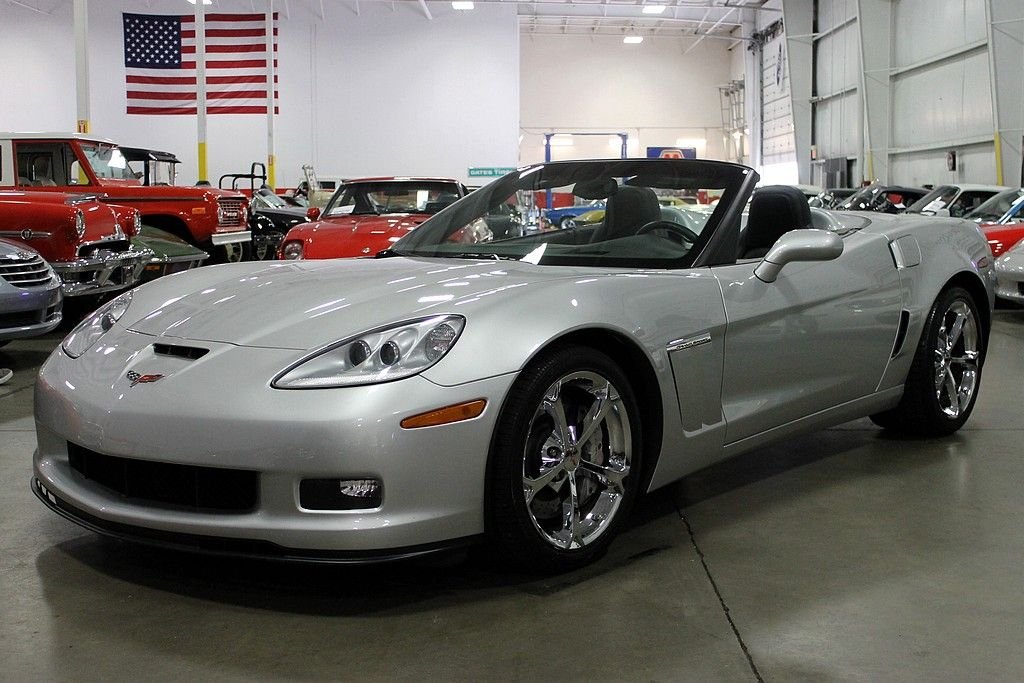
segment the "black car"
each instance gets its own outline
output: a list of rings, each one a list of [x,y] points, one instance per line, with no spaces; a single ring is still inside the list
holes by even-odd
[[[888,213],[901,213],[912,204],[929,193],[929,189],[894,185],[873,184],[863,188],[834,208],[838,210],[869,211]]]
[[[220,177],[219,186],[223,189],[239,190],[250,195],[248,223],[252,234],[252,259],[257,260],[270,260],[275,258],[277,250],[289,230],[297,224],[307,222],[319,216],[319,209],[302,207],[277,194],[266,185],[267,177],[265,166],[261,163],[256,162],[251,165],[250,173],[227,174]],[[240,180],[249,185],[248,189],[239,189]]]

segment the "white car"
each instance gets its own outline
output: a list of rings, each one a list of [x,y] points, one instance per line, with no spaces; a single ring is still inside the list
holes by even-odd
[[[997,194],[1012,189],[1004,186],[968,184],[949,184],[936,187],[926,195],[912,204],[907,208],[906,213],[915,214],[932,215],[942,217],[963,217]]]
[[[1024,303],[1024,240],[1020,240],[995,261],[995,269],[997,280],[995,295],[1002,299],[1020,303]]]

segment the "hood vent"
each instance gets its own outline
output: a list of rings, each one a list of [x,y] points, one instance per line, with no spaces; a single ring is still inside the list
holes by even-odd
[[[190,360],[196,360],[207,354],[210,350],[205,348],[168,344],[154,343],[153,346],[154,353],[158,355],[178,357]]]

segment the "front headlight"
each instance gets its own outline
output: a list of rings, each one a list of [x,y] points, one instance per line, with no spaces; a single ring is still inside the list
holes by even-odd
[[[132,291],[127,291],[98,309],[75,327],[62,344],[62,348],[66,354],[72,358],[78,358],[92,347],[101,336],[111,329],[127,310],[132,300]]]
[[[438,362],[453,346],[466,324],[463,316],[445,315],[410,321],[374,330],[331,345],[300,361],[273,380],[272,387],[285,389],[325,388],[371,384],[401,379],[420,373]]]
[[[76,209],[74,219],[74,226],[76,235],[80,239],[85,236],[86,228],[86,223],[84,214],[81,209]]]
[[[301,241],[289,241],[282,247],[282,258],[286,260],[297,260],[303,258],[303,246]]]

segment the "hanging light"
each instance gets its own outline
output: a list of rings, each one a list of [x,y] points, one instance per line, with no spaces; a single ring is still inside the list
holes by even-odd
[[[644,39],[643,36],[637,35],[626,35],[623,39],[623,43],[628,44],[638,44],[642,43]]]
[[[660,15],[665,11],[666,7],[665,5],[657,4],[645,4],[642,8],[642,13],[652,15]]]
[[[453,10],[474,10],[474,2],[470,1],[454,1],[451,3]]]

